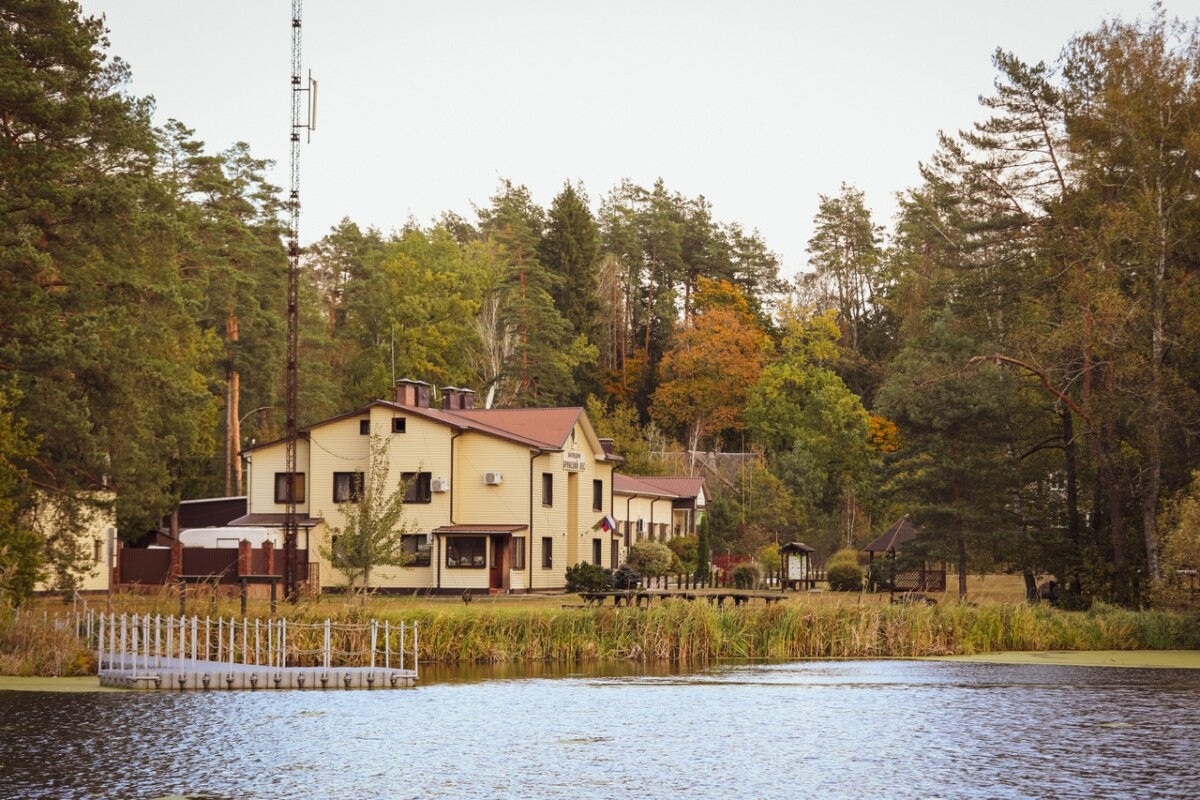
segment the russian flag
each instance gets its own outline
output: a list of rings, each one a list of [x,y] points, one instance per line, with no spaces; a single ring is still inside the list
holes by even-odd
[[[597,524],[597,526],[606,532],[610,532],[616,529],[617,524],[614,518],[609,515],[604,515]]]

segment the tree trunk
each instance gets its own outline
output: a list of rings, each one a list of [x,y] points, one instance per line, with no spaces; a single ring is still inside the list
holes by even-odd
[[[238,318],[234,309],[230,305],[226,328],[227,354],[226,395],[225,456],[225,472],[224,493],[227,497],[233,495],[235,471],[240,494],[241,474],[240,463],[235,466],[234,461],[240,461],[238,454],[240,449],[239,412],[240,380],[235,365],[234,355],[235,345],[240,339]]]
[[[1040,599],[1036,582],[1036,578],[1032,570],[1028,569],[1023,570],[1023,575],[1025,587],[1026,601],[1032,604],[1039,602]]]

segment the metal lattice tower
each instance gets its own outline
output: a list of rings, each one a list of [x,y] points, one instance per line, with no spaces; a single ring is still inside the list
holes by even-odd
[[[310,77],[306,86],[301,78],[302,0],[292,0],[291,100],[290,175],[288,250],[286,376],[286,426],[285,469],[288,485],[285,497],[284,536],[284,591],[288,600],[295,601],[298,596],[298,543],[299,523],[297,511],[297,455],[299,407],[298,390],[299,311],[298,304],[301,248],[299,240],[300,200],[299,168],[300,132],[303,128],[312,131],[315,84]],[[308,93],[308,112],[302,122],[302,96]]]

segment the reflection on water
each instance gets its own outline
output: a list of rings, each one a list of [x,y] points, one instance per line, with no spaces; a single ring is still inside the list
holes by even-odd
[[[0,692],[0,798],[197,798],[438,797],[607,798],[616,796],[695,797],[1083,798],[1192,797],[1200,727],[1200,684],[1194,671],[882,661],[728,665],[690,672],[668,665],[539,665],[424,669],[419,689],[383,692],[60,694]]]

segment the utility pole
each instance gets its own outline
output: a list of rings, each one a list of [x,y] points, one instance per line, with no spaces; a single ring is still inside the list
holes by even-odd
[[[299,240],[300,199],[299,178],[300,130],[308,130],[310,139],[314,126],[315,84],[310,74],[306,86],[301,79],[302,0],[292,0],[291,102],[291,124],[290,191],[289,200],[290,220],[287,249],[289,262],[287,292],[287,302],[285,470],[286,478],[284,529],[284,593],[289,602],[298,600],[298,541],[299,523],[297,509],[299,483],[297,454],[299,405],[298,398],[299,287],[301,250]],[[307,94],[307,113],[302,124],[302,97]]]

